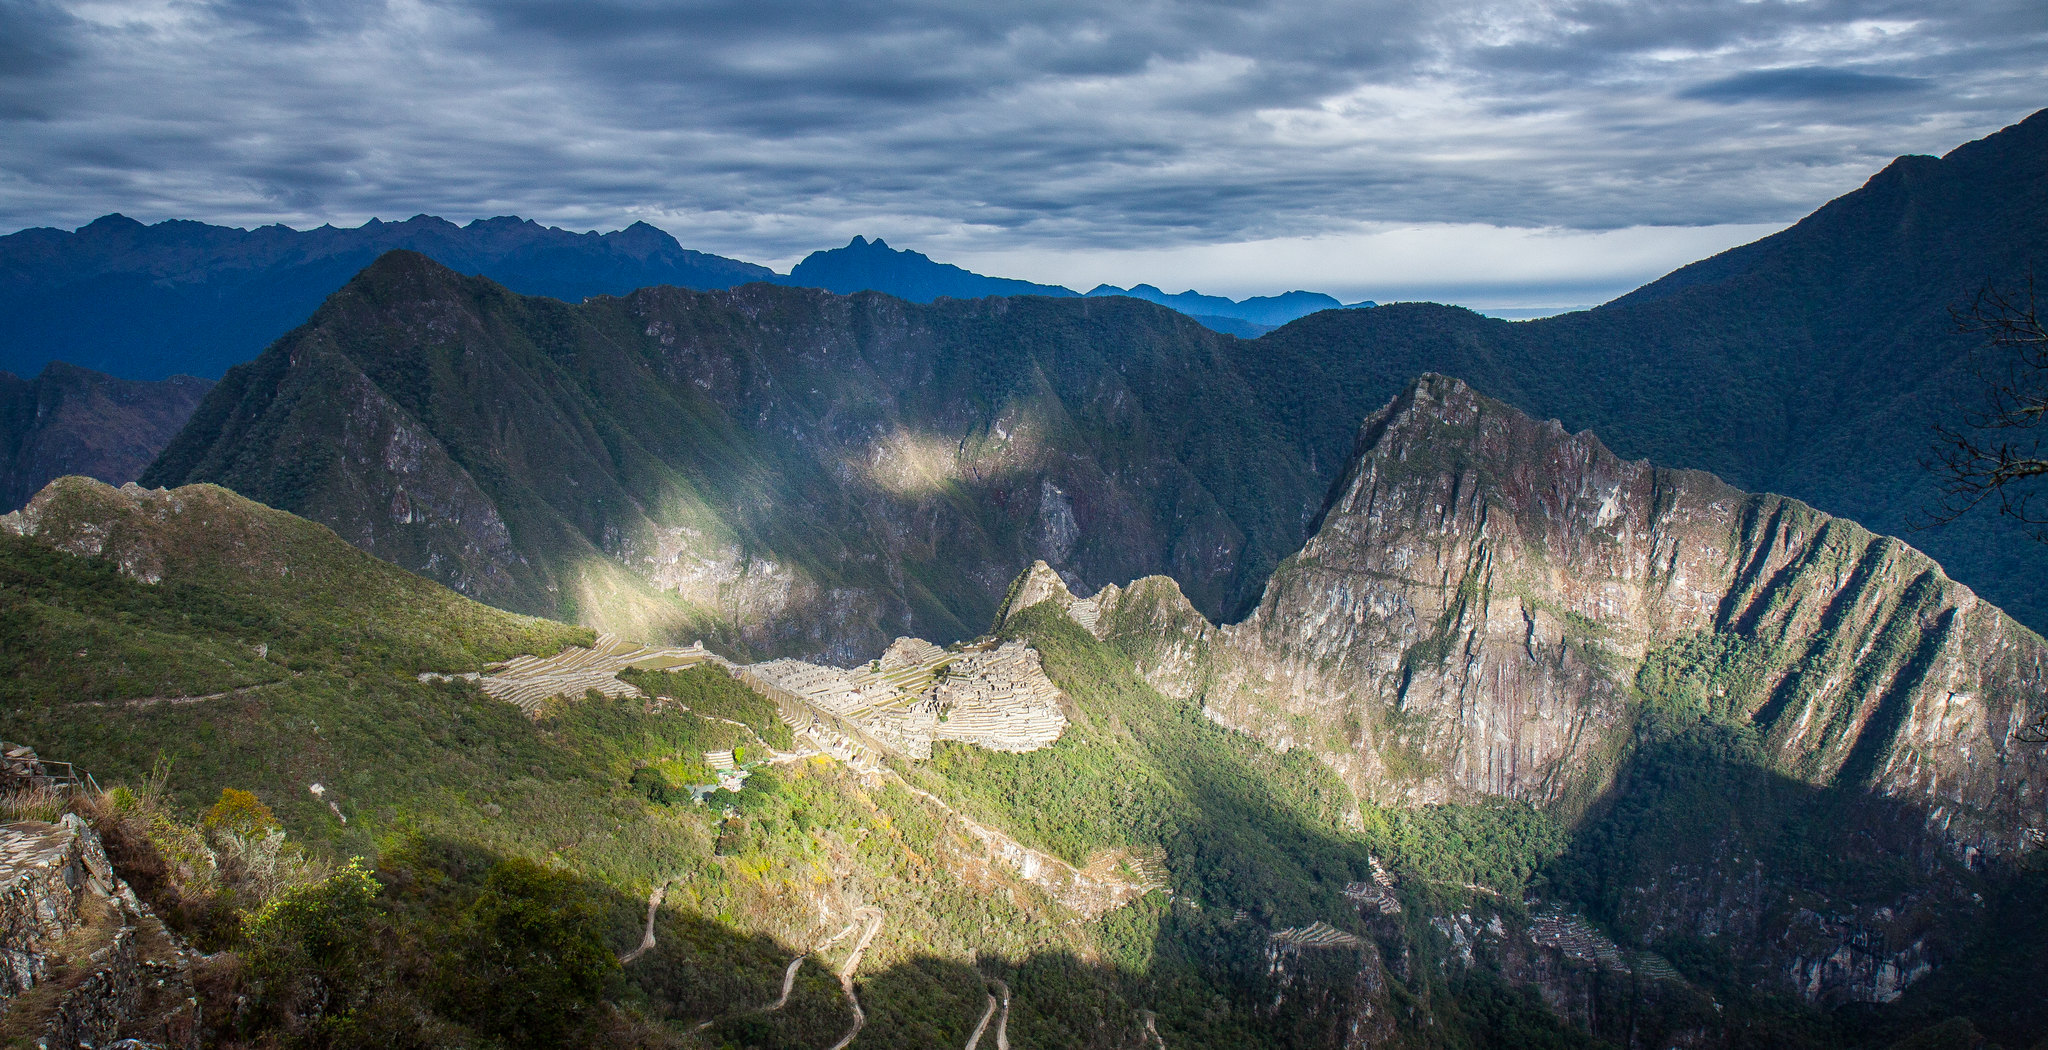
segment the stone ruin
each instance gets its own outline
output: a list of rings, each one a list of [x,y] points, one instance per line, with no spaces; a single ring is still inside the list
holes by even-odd
[[[21,821],[0,826],[0,1008],[12,1030],[28,1033],[28,1045],[63,1047],[126,1045],[195,1048],[199,1045],[199,1002],[191,980],[192,954],[115,873],[96,833],[76,814],[65,814],[59,822]]]
[[[801,732],[822,724],[842,737],[858,739],[918,759],[929,758],[934,740],[953,740],[1000,751],[1025,752],[1048,746],[1059,738],[1066,726],[1058,689],[1044,673],[1038,652],[1019,642],[947,651],[923,639],[899,638],[877,661],[851,671],[786,658],[745,667],[743,677],[784,701],[784,714]]]
[[[866,766],[887,752],[928,759],[935,740],[951,740],[1007,752],[1030,752],[1055,742],[1067,727],[1059,690],[1045,674],[1038,653],[1020,642],[963,646],[950,651],[923,639],[899,638],[867,666],[847,670],[790,658],[736,666],[696,644],[686,647],[645,647],[603,633],[590,648],[571,646],[550,657],[520,656],[476,674],[420,673],[420,681],[473,680],[487,694],[537,716],[551,697],[580,697],[591,691],[613,698],[643,695],[617,675],[627,668],[673,670],[712,661],[777,702],[782,716],[816,751]]]

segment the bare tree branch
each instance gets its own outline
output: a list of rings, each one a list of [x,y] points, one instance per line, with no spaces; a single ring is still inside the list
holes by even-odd
[[[2048,335],[2038,311],[2032,274],[2020,295],[1987,285],[1967,310],[1950,310],[1959,332],[1983,336],[1992,358],[1976,371],[1983,384],[1983,405],[1963,413],[1961,425],[1936,424],[1934,452],[1923,464],[1938,478],[1942,493],[1938,509],[1931,513],[1930,525],[1944,524],[1987,502],[1994,502],[2000,513],[2031,525],[2048,527],[2048,502],[2039,483],[2048,470]],[[2035,537],[2048,543],[2048,528],[2036,530]]]

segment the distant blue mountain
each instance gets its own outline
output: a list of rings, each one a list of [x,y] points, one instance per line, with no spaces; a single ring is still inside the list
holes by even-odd
[[[919,252],[892,248],[883,240],[856,236],[843,248],[813,252],[776,283],[802,287],[817,287],[843,295],[872,290],[922,304],[944,297],[966,299],[994,296],[1039,295],[1064,298],[1080,295],[1067,287],[981,275],[952,264],[938,263]],[[1126,289],[1103,284],[1085,294],[1090,297],[1120,295],[1144,300],[1176,310],[1217,331],[1252,338],[1298,318],[1327,309],[1348,308],[1345,304],[1327,294],[1299,291],[1238,301],[1189,291],[1170,295],[1147,283]],[[1366,301],[1349,306],[1362,308],[1376,305]]]
[[[1140,284],[1128,289],[1102,284],[1086,293],[1090,297],[1121,295],[1153,302],[1199,318],[1206,316],[1239,320],[1271,329],[1307,315],[1329,309],[1374,307],[1372,300],[1348,305],[1327,294],[1297,290],[1274,296],[1253,297],[1240,301],[1188,291],[1171,295],[1149,284]]]
[[[483,275],[521,293],[572,301],[654,285],[713,290],[759,281],[826,289],[843,294],[871,289],[915,302],[1017,295],[1078,296],[1069,288],[982,275],[859,236],[840,249],[813,253],[784,277],[763,266],[685,249],[671,235],[643,222],[611,233],[576,233],[514,217],[480,219],[461,226],[426,214],[393,224],[373,219],[359,227],[297,230],[279,224],[250,230],[176,219],[149,225],[112,213],[74,231],[39,227],[0,237],[0,371],[35,376],[51,361],[63,361],[129,380],[155,380],[178,374],[216,378],[306,320],[324,299],[381,254],[394,249],[416,250],[459,272]],[[1103,285],[1088,295],[1128,295],[1179,310],[1212,329],[1249,338],[1308,313],[1341,305],[1329,296],[1300,292],[1242,302],[1189,292],[1173,296],[1143,284],[1127,291]]]
[[[516,291],[573,301],[660,284],[716,289],[775,277],[766,267],[683,249],[669,234],[642,222],[609,234],[575,233],[512,217],[475,220],[463,227],[425,214],[399,223],[369,222],[352,230],[326,226],[301,232],[278,224],[250,230],[179,220],[147,225],[114,213],[75,231],[39,227],[0,237],[0,370],[31,376],[56,359],[125,378],[153,380],[180,373],[215,378],[305,321],[322,301],[382,253],[397,248],[417,250],[460,272],[482,274]]]
[[[1072,298],[1078,294],[1065,287],[980,275],[954,265],[935,262],[920,252],[892,249],[880,238],[871,241],[857,235],[843,248],[813,252],[794,267],[789,275],[771,280],[789,286],[821,288],[841,295],[873,290],[917,303],[928,303],[940,298],[970,299],[991,296],[1037,295]]]

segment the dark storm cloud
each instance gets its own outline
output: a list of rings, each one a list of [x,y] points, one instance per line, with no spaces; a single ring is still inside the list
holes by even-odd
[[[1931,81],[1918,78],[1864,73],[1852,70],[1813,67],[1752,72],[1712,81],[1680,92],[1681,98],[1733,103],[1757,100],[1794,101],[1829,100],[1870,96],[1906,94],[1928,90]]]
[[[0,0],[0,226],[78,223],[104,212],[303,224],[435,212],[457,219],[514,212],[564,224],[611,227],[644,216],[698,246],[772,259],[860,232],[1058,248],[1145,248],[1293,236],[1366,223],[1474,222],[1596,230],[1641,225],[1781,222],[1850,187],[1900,152],[1941,150],[2048,105],[2048,7],[2037,0],[1489,3],[1485,0],[1215,3],[934,0],[323,2],[120,0],[62,5]]]

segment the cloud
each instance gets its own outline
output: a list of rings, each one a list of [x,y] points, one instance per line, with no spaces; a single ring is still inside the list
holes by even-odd
[[[1818,101],[1914,93],[1929,90],[1931,81],[1919,78],[1865,73],[1854,70],[1808,67],[1757,71],[1723,78],[1687,89],[1679,93],[1680,98],[1732,103],[1760,100],[1795,102]]]
[[[2035,0],[1756,0],[1554,0],[1102,2],[945,0],[339,0],[287,3],[250,0],[0,0],[0,227],[79,224],[102,213],[309,225],[430,212],[458,220],[513,212],[563,226],[615,228],[643,218],[699,249],[776,262],[862,233],[952,254],[1178,252],[1231,244],[1308,243],[1320,234],[1400,226],[1596,231],[1785,223],[1858,184],[1900,152],[1939,152],[2021,118],[2048,99],[2048,7]]]

